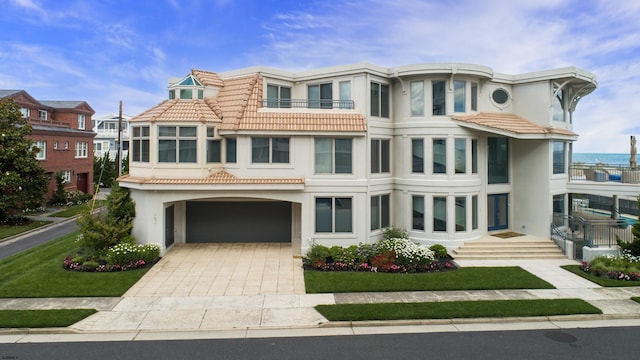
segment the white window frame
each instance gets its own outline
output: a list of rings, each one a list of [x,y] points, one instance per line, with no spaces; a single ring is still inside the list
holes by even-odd
[[[76,142],[75,145],[75,158],[87,158],[88,156],[88,143],[86,142]]]
[[[64,171],[63,175],[64,183],[71,183],[71,171]]]
[[[35,141],[33,146],[39,149],[39,151],[36,155],[36,159],[39,160],[46,160],[46,141]]]
[[[20,110],[23,117],[24,118],[30,118],[30,109],[28,108],[21,108]]]
[[[48,120],[48,112],[45,110],[40,109],[39,111],[38,109],[38,118],[41,120]]]
[[[82,129],[84,130],[86,126],[86,115],[82,114],[78,114],[78,129]]]

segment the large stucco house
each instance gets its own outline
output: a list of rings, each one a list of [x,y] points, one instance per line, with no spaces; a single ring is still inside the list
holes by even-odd
[[[133,233],[139,242],[159,243],[164,252],[176,243],[223,242],[292,242],[293,255],[303,254],[312,244],[347,245],[380,241],[383,227],[394,226],[408,230],[412,240],[426,245],[437,243],[453,248],[496,231],[510,230],[548,238],[553,212],[567,213],[567,170],[572,144],[578,137],[572,130],[573,112],[580,99],[597,88],[594,74],[574,67],[514,75],[496,73],[490,67],[468,64],[422,64],[388,68],[365,63],[297,72],[260,67],[220,73],[197,70],[169,82],[167,100],[131,119],[130,173],[120,178],[120,185],[129,188],[137,207]]]

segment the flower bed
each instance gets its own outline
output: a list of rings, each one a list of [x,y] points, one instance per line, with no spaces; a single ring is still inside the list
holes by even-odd
[[[303,259],[304,264],[306,269],[325,271],[354,271],[400,273],[432,272],[437,271],[452,270],[456,268],[448,255],[444,258],[436,256],[433,250],[416,244],[405,238],[388,238],[376,244],[363,244],[346,247],[334,246],[330,248],[322,245],[314,244]],[[442,249],[437,249],[439,254],[442,255]]]
[[[586,272],[595,276],[616,280],[627,281],[636,281],[640,280],[640,257],[631,255],[631,254],[625,250],[621,256],[613,256],[609,255],[605,256],[601,256],[593,259],[589,262],[583,261],[581,267],[582,271]]]
[[[63,268],[71,271],[94,272],[109,272],[133,270],[151,266],[159,260],[159,247],[155,244],[142,244],[120,243],[108,249],[106,257],[102,259],[97,259],[86,258],[82,255],[68,256],[63,260]]]

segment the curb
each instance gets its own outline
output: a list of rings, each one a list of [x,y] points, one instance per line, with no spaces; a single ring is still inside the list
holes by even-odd
[[[0,239],[0,245],[14,241],[20,240],[23,237],[36,234],[44,231],[48,229],[63,225],[71,221],[75,221],[78,217],[77,215],[69,218],[61,218],[65,220],[62,220],[53,222],[49,224],[44,225],[40,227],[29,230],[15,235]]]

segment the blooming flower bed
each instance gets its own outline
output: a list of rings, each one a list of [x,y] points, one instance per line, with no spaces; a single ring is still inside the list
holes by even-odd
[[[450,261],[450,257],[444,259],[436,258],[434,252],[426,247],[418,245],[405,238],[392,238],[383,240],[377,244],[363,244],[346,247],[334,246],[330,248],[322,245],[314,244],[302,260],[306,268],[323,271],[354,271],[400,273],[429,272],[456,269],[455,265]]]
[[[99,272],[109,272],[133,270],[151,266],[159,260],[159,246],[155,244],[142,244],[120,243],[108,249],[106,258],[97,260],[91,259],[87,259],[82,256],[67,256],[63,261],[63,268],[72,271]]]
[[[640,257],[631,255],[628,251],[624,251],[621,256],[613,256],[609,255],[605,256],[601,256],[593,259],[589,262],[583,261],[581,267],[582,270],[596,276],[611,279],[625,281],[636,281],[640,280]]]

